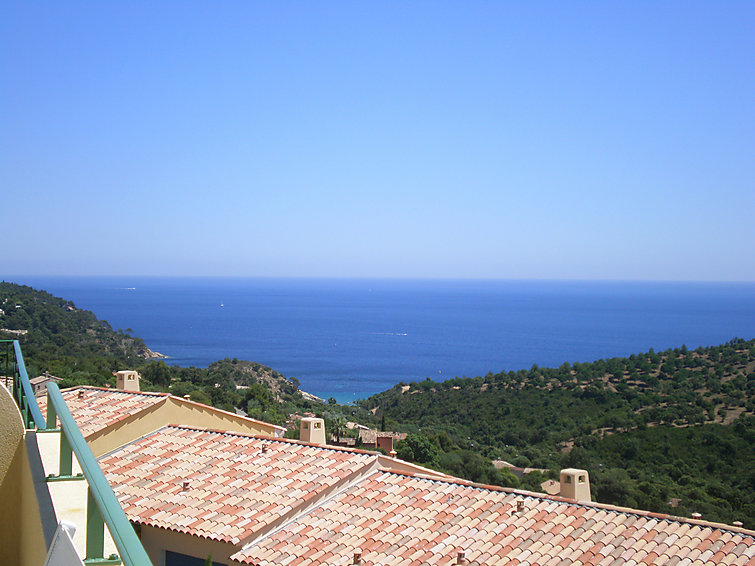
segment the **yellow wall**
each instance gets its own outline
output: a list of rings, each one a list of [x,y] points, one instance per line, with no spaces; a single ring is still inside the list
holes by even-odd
[[[241,546],[235,546],[229,543],[214,541],[169,530],[146,526],[142,526],[140,536],[142,544],[147,552],[154,566],[165,566],[165,551],[167,550],[199,558],[203,560],[211,554],[213,562],[230,565],[231,563],[230,556],[240,550]]]
[[[35,483],[28,459],[24,424],[20,413],[9,391],[0,383],[0,564],[38,565],[44,562],[47,549],[40,513],[40,505],[35,488]],[[45,481],[37,476],[36,481]],[[54,513],[47,505],[48,511]]]
[[[0,384],[0,509],[0,564],[19,564],[20,550],[18,542],[20,538],[20,529],[19,512],[21,505],[21,492],[18,488],[21,482],[22,474],[21,458],[23,454],[24,425],[19,411],[9,392],[4,386]]]
[[[246,418],[208,406],[171,396],[135,415],[129,417],[93,434],[89,435],[86,439],[94,455],[98,457],[169,424],[182,425],[268,436],[282,435],[283,429],[275,426]]]

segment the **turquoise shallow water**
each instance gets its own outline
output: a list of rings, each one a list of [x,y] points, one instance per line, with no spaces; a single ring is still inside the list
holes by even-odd
[[[498,371],[581,362],[671,347],[719,344],[735,337],[755,338],[755,284],[501,281],[363,280],[103,277],[19,277],[7,279],[40,288],[65,298],[109,321],[114,328],[131,329],[154,349],[169,356],[169,364],[204,366],[225,357],[254,360],[300,380],[303,389],[323,397],[333,396],[344,402],[390,388],[397,382],[479,375]]]

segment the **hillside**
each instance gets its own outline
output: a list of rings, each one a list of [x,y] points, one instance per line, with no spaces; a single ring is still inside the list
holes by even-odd
[[[699,511],[709,518],[755,525],[755,416],[755,341],[733,340],[725,345],[689,350],[685,347],[581,364],[564,364],[557,369],[541,368],[438,382],[405,383],[360,402],[360,406],[385,420],[388,426],[414,430],[413,442],[424,446],[421,457],[406,448],[402,454],[413,460],[454,472],[477,473],[481,479],[496,477],[489,464],[475,463],[469,470],[469,453],[486,458],[505,460],[522,467],[553,469],[572,466],[588,468],[593,478],[594,493],[599,501],[675,514]],[[538,473],[523,477],[523,486],[537,490],[543,477]]]
[[[140,363],[154,355],[146,346],[144,341],[120,330],[115,332],[106,321],[100,320],[90,311],[78,309],[73,302],[56,297],[46,292],[8,282],[0,282],[0,339],[18,339],[21,343],[29,372],[34,375],[47,371],[72,383],[103,384],[114,370],[120,369],[124,366]]]

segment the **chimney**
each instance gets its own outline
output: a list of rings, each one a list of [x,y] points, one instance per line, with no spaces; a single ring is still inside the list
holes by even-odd
[[[190,483],[188,480],[184,480],[182,484],[182,491],[188,491],[190,487]]]
[[[265,442],[262,446],[261,451],[263,454],[267,452],[268,450],[268,444],[266,443]]]
[[[457,554],[456,563],[458,565],[466,564],[465,551],[463,550],[458,550]]]
[[[137,371],[130,370],[123,370],[115,372],[116,378],[116,388],[121,390],[138,392],[140,391],[139,382],[140,377]]]
[[[79,389],[77,396],[80,399],[84,397],[84,393],[83,389]]]
[[[516,512],[519,513],[523,512],[525,507],[524,500],[520,500],[522,499],[516,501]]]
[[[306,417],[301,419],[300,428],[300,440],[309,443],[319,445],[326,445],[324,421],[322,418]]]
[[[361,560],[362,554],[360,550],[355,550],[353,556],[353,560],[352,564],[355,565],[359,565],[361,564]]]
[[[560,477],[560,496],[581,501],[591,501],[591,493],[590,488],[589,475],[587,471],[580,469],[569,468],[561,470]]]

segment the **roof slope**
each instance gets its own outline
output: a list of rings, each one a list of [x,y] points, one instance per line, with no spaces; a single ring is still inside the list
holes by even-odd
[[[139,392],[89,386],[78,386],[60,391],[84,437],[87,438],[127,418],[138,414],[158,404],[169,400],[182,406],[201,408],[218,415],[227,415],[231,418],[254,424],[275,434],[283,435],[285,428],[269,423],[231,413],[206,405],[174,396],[168,393]],[[47,402],[46,395],[38,398],[40,409],[45,415]]]
[[[60,391],[82,434],[85,438],[133,415],[137,414],[154,405],[163,402],[170,396],[166,393],[135,392],[86,386],[80,386]],[[47,397],[42,395],[38,400],[41,411],[46,414]]]
[[[584,504],[560,498],[451,481],[429,479],[387,471],[377,471],[269,536],[246,547],[231,558],[240,562],[262,566],[294,564],[301,566],[351,564],[355,550],[362,553],[362,565],[455,565],[458,550],[464,550],[471,564],[506,565],[607,564],[712,564],[755,564],[755,541],[751,532],[715,525],[594,504]],[[517,513],[517,501],[523,501],[524,509]]]
[[[99,463],[129,519],[143,524],[236,544],[311,504],[334,487],[377,463],[377,455],[361,451],[350,451],[281,439],[176,426],[172,424],[101,457]],[[184,481],[190,482],[185,490]]]

